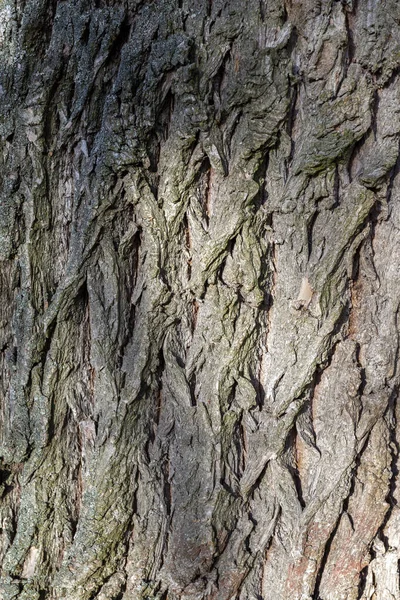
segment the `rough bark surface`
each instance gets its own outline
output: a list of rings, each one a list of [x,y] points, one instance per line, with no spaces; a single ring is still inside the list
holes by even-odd
[[[1,600],[400,600],[399,420],[400,184],[399,166],[400,100],[400,2],[307,0],[0,0],[0,243]]]

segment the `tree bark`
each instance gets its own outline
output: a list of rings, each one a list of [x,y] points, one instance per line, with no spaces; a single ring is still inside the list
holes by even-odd
[[[400,91],[400,5],[397,1],[271,0],[0,0],[1,203],[0,208],[1,490],[0,599],[8,600],[399,600],[400,520],[398,477],[399,427],[400,177],[399,173]]]

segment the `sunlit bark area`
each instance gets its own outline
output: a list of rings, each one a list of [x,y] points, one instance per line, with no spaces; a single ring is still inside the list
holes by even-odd
[[[399,420],[400,186],[399,164],[400,102],[400,2],[373,0],[0,0],[0,600],[400,600]]]

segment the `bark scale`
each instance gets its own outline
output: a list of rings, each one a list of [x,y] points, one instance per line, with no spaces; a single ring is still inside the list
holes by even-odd
[[[399,132],[400,6],[396,1],[166,0],[159,1],[0,0],[0,227],[1,495],[1,600],[399,600],[400,512],[398,508],[400,228]]]

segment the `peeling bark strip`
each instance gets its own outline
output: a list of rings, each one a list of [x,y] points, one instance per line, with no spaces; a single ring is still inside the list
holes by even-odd
[[[0,0],[0,343],[1,355],[0,406],[0,599],[12,600],[400,600],[399,418],[400,178],[398,165],[400,124],[400,2],[311,0],[129,0]]]

